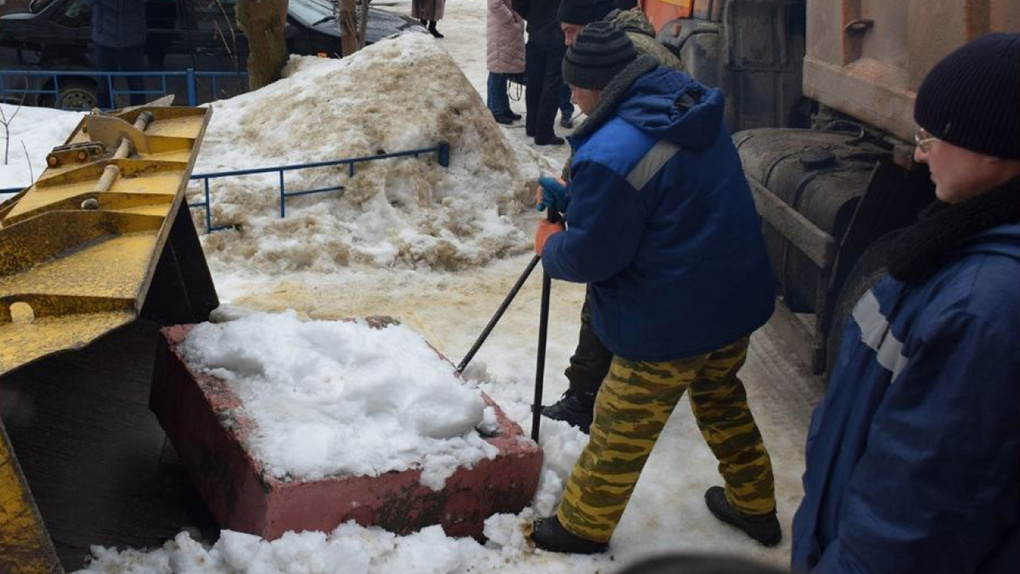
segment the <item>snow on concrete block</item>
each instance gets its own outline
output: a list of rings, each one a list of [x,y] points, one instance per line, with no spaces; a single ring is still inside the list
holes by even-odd
[[[258,430],[254,420],[246,414],[242,400],[225,379],[194,368],[182,357],[182,344],[196,325],[183,325],[163,328],[149,403],[221,528],[255,534],[272,541],[288,531],[318,530],[327,532],[350,519],[364,526],[376,525],[401,535],[439,523],[448,535],[481,538],[485,518],[495,513],[517,513],[530,503],[538,485],[542,453],[486,394],[481,396],[494,413],[498,430],[483,439],[496,450],[495,456],[455,469],[438,490],[423,483],[421,466],[389,471],[374,476],[334,475],[312,478],[278,477],[250,452],[246,440]]]

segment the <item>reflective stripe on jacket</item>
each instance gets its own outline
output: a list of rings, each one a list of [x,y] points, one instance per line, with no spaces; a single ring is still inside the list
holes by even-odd
[[[615,97],[608,86],[599,105],[615,106],[592,115],[610,117],[592,134],[570,139],[574,150],[566,232],[551,236],[543,252],[543,265],[552,277],[591,284],[593,327],[602,342],[616,355],[633,360],[661,361],[713,351],[753,331],[769,318],[774,304],[773,280],[758,219],[737,152],[723,123],[723,96],[719,90],[707,88],[681,73],[657,65]]]
[[[906,284],[887,276],[859,301],[845,329],[840,353],[824,399],[814,412],[808,436],[804,498],[794,520],[792,562],[795,570],[830,574],[903,572],[1014,573],[1020,569],[1020,262],[1020,223],[996,227],[972,238],[952,253],[950,260],[922,279]]]

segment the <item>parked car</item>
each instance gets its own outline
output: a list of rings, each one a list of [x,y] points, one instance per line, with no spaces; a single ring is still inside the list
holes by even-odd
[[[54,77],[14,76],[4,71],[21,70],[93,71],[90,26],[90,9],[83,0],[32,0],[27,12],[0,15],[0,79],[6,100],[67,109],[89,109],[97,105],[97,77],[77,75],[57,76],[58,94],[54,98]],[[155,72],[193,69],[197,72],[219,72],[216,78],[200,74],[196,79],[198,102],[234,96],[246,90],[245,73],[248,43],[235,21],[236,0],[146,0],[148,26],[145,53],[147,69]],[[330,0],[289,0],[285,37],[291,54],[339,57],[341,32]],[[369,44],[404,30],[422,28],[414,19],[370,7],[366,40]],[[180,77],[162,78],[156,74],[145,78],[146,90],[173,92],[180,102],[187,94],[185,79]],[[27,88],[32,91],[48,90],[52,93],[16,93]]]
[[[23,12],[28,11],[28,7],[30,3],[30,0],[0,0],[0,15],[15,12]]]

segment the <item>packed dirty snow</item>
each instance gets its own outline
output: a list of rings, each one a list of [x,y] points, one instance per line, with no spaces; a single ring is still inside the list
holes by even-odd
[[[422,483],[438,491],[457,469],[497,455],[497,449],[482,438],[475,427],[489,433],[496,430],[496,413],[484,403],[480,391],[458,379],[451,364],[440,357],[420,336],[400,324],[374,328],[362,321],[303,321],[292,311],[277,314],[255,313],[222,323],[201,323],[190,331],[178,350],[192,369],[224,379],[241,400],[243,413],[255,423],[246,445],[270,474],[278,478],[312,480],[334,475],[377,476],[386,472],[422,467]]]
[[[352,178],[344,165],[287,172],[285,186],[290,192],[344,185],[344,191],[287,199],[287,218],[279,218],[279,179],[276,173],[213,181],[213,218],[215,225],[237,225],[239,230],[215,233],[205,239],[205,249],[211,260],[266,272],[331,271],[358,264],[380,267],[458,269],[525,250],[529,239],[515,220],[533,211],[528,182],[540,175],[535,155],[504,137],[482,100],[453,60],[429,35],[408,33],[377,43],[344,60],[292,56],[281,80],[256,92],[211,104],[214,110],[195,172],[200,173],[325,161],[433,147],[443,140],[451,145],[450,169],[441,168],[435,155],[358,163]],[[200,199],[200,187],[192,184],[191,200]]]

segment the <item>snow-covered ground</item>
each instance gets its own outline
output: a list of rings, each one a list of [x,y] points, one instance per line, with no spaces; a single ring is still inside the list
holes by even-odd
[[[46,156],[52,148],[63,143],[80,121],[84,114],[76,112],[63,112],[45,108],[21,107],[0,104],[0,189],[27,187],[46,169]],[[0,195],[0,200],[11,196]]]
[[[427,145],[446,138],[453,148],[448,171],[426,159],[388,160],[360,167],[354,178],[326,169],[293,176],[287,187],[308,188],[338,181],[348,186],[343,196],[317,196],[288,201],[288,218],[278,219],[274,178],[227,182],[212,191],[216,220],[237,227],[204,237],[203,242],[221,301],[236,309],[276,312],[291,309],[314,320],[389,314],[455,360],[464,355],[529,260],[535,214],[529,182],[542,173],[556,173],[568,154],[566,147],[532,147],[522,125],[498,126],[485,111],[485,3],[480,0],[448,0],[440,42],[418,34],[379,44],[346,61],[292,58],[285,79],[260,91],[216,104],[195,172],[319,161]],[[706,488],[720,483],[714,458],[703,441],[685,399],[665,428],[613,539],[610,553],[592,558],[534,551],[521,531],[534,517],[553,513],[564,483],[588,437],[562,423],[543,419],[541,445],[545,453],[542,481],[532,506],[517,515],[492,516],[486,525],[487,544],[446,537],[437,526],[402,538],[378,529],[346,524],[331,533],[291,533],[273,542],[225,530],[219,540],[195,540],[185,531],[159,549],[95,549],[94,572],[439,572],[611,572],[647,554],[682,550],[745,555],[784,567],[789,561],[789,540],[768,550],[711,517],[701,498]],[[528,282],[466,373],[529,433],[539,309],[540,269]],[[801,494],[805,421],[783,410],[765,377],[780,351],[758,334],[744,371],[750,399],[775,467],[779,515],[786,535]],[[0,161],[0,188],[25,185],[42,170],[46,153],[65,138],[81,114],[24,108],[11,124],[10,162]],[[584,286],[554,282],[543,403],[553,403],[568,385],[562,373],[575,344]],[[411,2],[402,0],[387,9],[407,11]],[[515,101],[512,107],[523,114],[523,101]],[[8,118],[16,109],[2,106]]]

